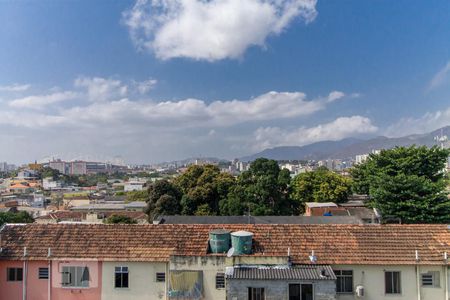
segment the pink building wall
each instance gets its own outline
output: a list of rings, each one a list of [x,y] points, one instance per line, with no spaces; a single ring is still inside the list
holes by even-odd
[[[51,281],[51,300],[101,300],[101,295],[102,262],[96,262],[64,262],[52,261],[52,266],[50,271]],[[38,272],[39,268],[43,268],[48,267],[48,261],[28,261],[26,300],[48,300],[48,279],[39,279]],[[23,261],[0,261],[0,300],[22,300],[23,281],[7,281],[7,268],[23,268]],[[77,265],[89,267],[90,279],[89,288],[78,288],[62,287],[61,282],[62,278],[60,273],[62,265]]]

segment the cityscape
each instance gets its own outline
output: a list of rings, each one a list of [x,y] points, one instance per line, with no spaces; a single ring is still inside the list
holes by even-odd
[[[200,0],[48,1],[0,0],[0,216],[0,300],[407,300],[450,300],[450,2],[445,0],[425,1],[414,0],[344,1],[306,0]]]

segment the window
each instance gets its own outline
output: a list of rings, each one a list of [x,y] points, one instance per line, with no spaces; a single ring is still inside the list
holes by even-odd
[[[7,268],[7,280],[10,281],[22,281],[23,279],[23,268]]]
[[[337,288],[337,293],[353,293],[353,271],[351,270],[335,270],[334,272],[337,278],[337,284],[336,282]]]
[[[128,267],[124,266],[118,266],[120,267],[115,267],[115,288],[128,288],[129,286],[129,276]]]
[[[263,288],[255,288],[249,287],[248,290],[248,300],[264,300],[265,298],[265,289]]]
[[[421,274],[421,276],[422,286],[427,287],[440,287],[440,272],[436,271],[432,271],[434,272],[429,272]]]
[[[41,279],[48,279],[49,277],[49,269],[47,268],[39,268],[38,271],[38,278]]]
[[[216,276],[216,289],[226,288],[225,287],[225,274],[223,273],[217,273]]]
[[[159,272],[157,273],[156,274],[156,281],[159,282],[165,282],[165,273],[163,272]]]
[[[388,294],[401,294],[401,273],[398,271],[385,271],[385,293]]]
[[[64,266],[62,269],[62,286],[67,287],[89,287],[89,271],[88,267],[80,266]]]

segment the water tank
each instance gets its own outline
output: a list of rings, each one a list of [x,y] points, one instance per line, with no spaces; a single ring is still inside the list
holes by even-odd
[[[212,230],[209,234],[209,243],[211,251],[211,253],[225,253],[229,250],[230,246],[230,231],[222,229],[215,229],[217,230]]]
[[[232,246],[234,249],[234,255],[251,254],[252,252],[252,243],[253,233],[245,231],[239,231],[231,233],[231,240]]]

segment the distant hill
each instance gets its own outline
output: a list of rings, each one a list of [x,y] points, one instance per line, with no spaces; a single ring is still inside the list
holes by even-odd
[[[354,158],[354,156],[361,154],[369,153],[373,150],[388,149],[398,146],[409,146],[414,144],[419,145],[433,146],[437,144],[434,138],[442,133],[450,137],[450,126],[446,126],[429,133],[423,134],[417,134],[394,138],[390,138],[382,136],[376,137],[368,140],[364,140],[355,138],[349,138],[337,141],[324,141],[302,146],[282,146],[264,150],[255,154],[243,157],[239,160],[246,161],[252,161],[260,157],[263,157],[276,160],[321,160],[330,158],[335,159],[341,159]]]
[[[354,138],[349,138],[338,141],[324,141],[302,146],[282,146],[263,150],[262,152],[252,155],[240,158],[241,161],[252,161],[260,157],[263,157],[276,160],[319,160],[325,157],[331,157],[336,152],[340,151],[340,150],[362,142],[362,140]]]

